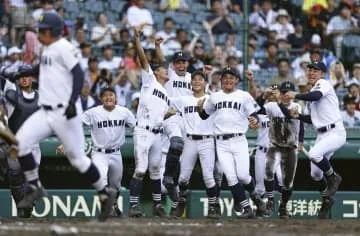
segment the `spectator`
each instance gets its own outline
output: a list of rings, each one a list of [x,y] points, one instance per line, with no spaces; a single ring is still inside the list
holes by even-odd
[[[360,110],[360,96],[359,85],[355,83],[348,85],[348,94],[344,97],[351,97],[355,98],[356,106],[356,110]]]
[[[97,104],[95,100],[90,94],[90,87],[87,81],[85,81],[82,88],[80,96],[82,106],[82,110],[84,111],[93,107],[97,105]]]
[[[97,20],[97,25],[93,27],[91,34],[91,39],[98,47],[102,47],[106,45],[113,44],[116,40],[116,38],[117,30],[115,26],[111,24],[108,24],[107,17],[105,13],[100,13],[97,15],[96,22]]]
[[[227,37],[225,45],[225,49],[226,55],[230,56],[234,56],[238,58],[242,57],[242,53],[236,46],[236,35],[234,34],[228,34]]]
[[[201,40],[197,40],[195,46],[193,50],[192,56],[189,61],[189,65],[188,70],[190,73],[194,72],[195,70],[199,70],[203,69],[204,65],[210,64],[212,58],[205,50],[204,46],[204,42]]]
[[[324,0],[304,0],[303,2],[302,9],[304,12],[308,14],[311,13],[312,9],[315,7],[320,7],[325,9],[329,6],[328,5],[329,0],[328,1]]]
[[[356,20],[357,22],[357,27],[360,27],[360,0],[356,0],[354,3],[354,7],[353,16]]]
[[[315,4],[310,10],[307,15],[307,19],[305,27],[309,35],[316,34],[317,34],[324,38],[326,36],[325,31],[327,26],[328,20],[325,20],[324,16],[326,12],[326,7],[320,4]]]
[[[54,7],[54,0],[41,0],[41,8],[35,9],[32,14],[31,17],[31,25],[35,27],[38,22],[41,15],[46,12],[51,12],[56,13],[56,11]]]
[[[186,0],[161,0],[158,9],[161,11],[172,10],[176,10],[185,12],[189,12],[189,9],[188,4]]]
[[[337,15],[331,18],[331,19],[327,26],[326,33],[327,35],[332,37],[333,46],[335,50],[334,50],[337,57],[338,58],[342,57],[341,56],[341,44],[343,37],[344,33],[352,32],[357,30],[357,24],[355,19],[351,15],[351,6],[344,2],[340,4],[339,9],[340,13]]]
[[[131,38],[129,30],[126,28],[124,28],[120,30],[119,35],[119,40],[114,43],[114,49],[116,54],[119,55],[123,55],[125,47],[126,47],[131,40]]]
[[[136,56],[135,54],[136,52],[133,44],[132,43],[128,43],[128,44],[126,47],[124,52],[123,65],[126,71],[127,70],[136,70],[137,68]]]
[[[220,45],[216,45],[213,51],[213,56],[214,54],[213,60],[211,64],[216,67],[221,68],[223,68],[225,65],[226,52],[224,51],[222,46]]]
[[[295,33],[295,31],[294,27],[289,21],[289,17],[288,12],[284,9],[280,9],[276,18],[276,21],[278,21],[270,26],[271,29],[276,31],[277,33],[277,39],[287,39],[288,35],[291,34]]]
[[[352,76],[351,80],[347,81],[346,86],[349,86],[351,84],[358,84],[360,87],[360,63],[355,63],[353,66],[352,74],[353,78]]]
[[[127,11],[127,20],[128,26],[129,28],[142,25],[146,25],[143,30],[143,34],[147,37],[151,35],[153,32],[153,19],[151,13],[148,9],[145,8],[145,0],[136,0],[134,5],[130,7]]]
[[[84,29],[80,28],[79,27],[76,31],[75,36],[75,40],[74,37],[71,41],[72,44],[77,48],[79,48],[82,43],[84,43],[86,38],[85,37],[85,33]]]
[[[298,88],[299,93],[306,93],[310,91],[311,87],[312,86],[308,85],[307,79],[305,75],[297,78]],[[303,100],[297,100],[299,101],[295,101],[301,106],[301,112],[305,114],[307,102]]]
[[[295,27],[295,32],[291,34],[289,34],[288,39],[289,43],[290,43],[292,48],[295,49],[301,49],[305,47],[308,41],[308,38],[306,34],[304,34],[303,29],[303,23],[298,17],[295,21],[294,25]]]
[[[8,49],[8,60],[5,61],[4,66],[5,67],[4,69],[6,73],[13,73],[18,71],[18,69],[23,63],[21,60],[21,55],[22,51],[18,48],[17,47],[13,47]]]
[[[263,34],[267,34],[268,30],[269,30],[271,25],[274,24],[277,16],[276,12],[272,10],[272,5],[270,0],[263,0],[261,3],[261,9],[257,12],[255,12],[250,15],[249,22],[251,25],[255,25],[256,31],[257,31]]]
[[[292,82],[296,85],[297,85],[296,80],[292,77],[290,73],[290,69],[289,60],[286,58],[280,58],[278,61],[278,75],[273,78],[269,81],[268,86],[276,84],[276,85],[280,86],[282,82],[288,81]]]
[[[259,64],[256,63],[254,56],[255,51],[255,47],[253,45],[249,45],[248,48],[248,69],[252,71],[256,71],[260,70],[260,68]],[[238,65],[238,70],[240,74],[241,75],[242,75],[244,70],[244,66],[242,63]]]
[[[300,67],[295,69],[294,67],[294,74],[293,72],[294,77],[298,82],[300,78],[306,77],[307,67],[310,63],[311,63],[309,54],[304,54],[301,58],[299,62]],[[298,86],[300,86],[299,84]]]
[[[41,46],[39,41],[38,40],[37,33],[35,29],[31,27],[27,27],[25,31],[25,42],[23,46],[24,55],[23,58],[24,63],[28,64],[32,64],[36,63],[36,60],[40,54],[40,48]]]
[[[166,17],[164,20],[164,29],[156,33],[156,37],[160,37],[163,38],[164,43],[165,42],[169,39],[171,38],[175,38],[176,36],[175,32],[174,31],[174,22],[172,18],[170,17]]]
[[[228,11],[222,6],[221,1],[217,0],[214,0],[212,4],[212,15],[208,16],[205,22],[204,23],[205,29],[209,28],[211,29],[213,34],[216,34],[229,33],[233,32],[234,24],[232,18],[228,15]]]
[[[5,1],[5,7],[6,13],[10,15],[10,23],[11,21],[10,27],[11,43],[14,47],[19,45],[20,36],[19,34],[21,29],[23,29],[27,24],[27,4],[25,0],[7,0],[9,1]]]
[[[85,70],[84,77],[88,84],[91,89],[93,85],[97,80],[99,76],[99,70],[98,66],[99,62],[97,57],[96,57],[93,56],[88,59],[88,68]]]
[[[100,73],[98,78],[97,78],[91,89],[91,93],[94,98],[98,101],[100,101],[100,92],[106,87],[107,87],[111,86],[112,82],[112,74],[110,70],[105,68],[104,68],[100,70]]]
[[[277,44],[273,43],[269,43],[267,46],[266,56],[265,61],[261,64],[261,68],[264,69],[273,69],[277,68],[277,53],[278,49],[277,48]]]
[[[106,45],[102,47],[103,54],[103,58],[104,58],[99,64],[99,69],[107,69],[111,71],[116,71],[120,67],[122,60],[122,58],[120,57],[113,56],[113,50],[111,45]]]
[[[332,84],[335,90],[341,89],[345,88],[345,84],[346,80],[345,70],[343,65],[340,61],[336,61],[330,66],[329,71],[329,75],[330,81]]]
[[[207,91],[208,94],[210,94],[221,90],[221,81],[220,83],[221,77],[221,72],[219,71],[215,71],[211,73],[209,77],[209,85]]]
[[[116,91],[117,105],[123,106],[127,106],[128,105],[127,98],[130,92],[131,88],[132,87],[127,75],[128,74],[123,71],[119,72],[121,73],[117,73],[115,79],[113,83],[115,91]]]
[[[270,28],[267,34],[267,39],[266,39],[261,47],[263,48],[267,48],[267,45],[271,43],[273,43],[277,44],[277,31],[273,29]]]
[[[350,128],[359,127],[360,125],[360,111],[358,111],[354,108],[356,108],[355,98],[353,97],[346,97],[344,100],[344,104],[345,110],[341,112],[342,117],[344,125],[346,128]]]
[[[84,72],[85,71],[88,69],[88,61],[91,55],[92,51],[92,45],[90,43],[84,42],[80,44],[81,56],[80,61],[80,65]]]
[[[327,22],[325,24],[330,21],[331,18],[337,14],[337,8],[336,10],[335,0],[327,0],[327,9],[326,7],[321,11],[320,18],[323,22]]]

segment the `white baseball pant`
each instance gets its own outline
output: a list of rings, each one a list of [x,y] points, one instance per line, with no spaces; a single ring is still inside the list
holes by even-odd
[[[245,135],[240,136],[236,137],[226,140],[216,140],[216,146],[218,158],[221,168],[227,180],[229,186],[234,186],[240,181],[241,183],[246,185],[250,183],[252,178],[249,172],[249,165],[250,163],[248,149],[248,143]]]
[[[335,128],[334,128],[324,133],[318,133],[315,142],[314,146],[309,150],[308,155],[309,159],[316,162],[316,163],[321,161],[323,157],[330,159],[336,150],[340,148],[345,144],[346,140],[346,131],[342,123],[337,122]],[[314,181],[319,181],[323,178],[323,174],[322,170],[318,168],[315,164],[311,162],[311,176]]]
[[[255,158],[255,177],[256,183],[255,190],[258,194],[263,195],[265,194],[265,187],[264,182],[265,176],[266,156],[266,152],[258,148],[256,149]],[[276,157],[275,168],[275,172],[277,180],[280,186],[282,186],[282,175],[280,163],[280,157],[278,154]]]
[[[201,140],[193,140],[189,138],[185,138],[184,150],[181,156],[180,163],[180,171],[179,184],[183,183],[188,184],[192,173],[196,163],[199,154],[199,158],[201,166],[204,183],[207,188],[211,188],[215,186],[214,174],[215,156],[215,147],[214,138],[212,137]]]
[[[161,178],[160,173],[160,168],[162,156],[161,135],[160,133],[156,134],[148,130],[144,129],[140,127],[135,127],[133,136],[134,138],[135,160],[135,167],[134,178],[142,178],[145,174],[149,168],[150,179],[156,180]]]
[[[109,186],[117,190],[120,190],[122,177],[123,175],[123,166],[122,157],[120,151],[108,154],[102,153],[104,152],[93,151],[92,154],[92,160],[95,165],[98,169],[103,180],[107,182]]]

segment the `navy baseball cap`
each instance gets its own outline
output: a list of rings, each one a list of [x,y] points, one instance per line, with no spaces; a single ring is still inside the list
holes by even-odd
[[[189,58],[187,57],[189,56],[185,55],[187,54],[181,51],[174,53],[173,58],[173,62],[182,61],[188,61]]]
[[[325,64],[322,62],[314,62],[310,64],[306,67],[309,68],[310,68],[322,71],[322,72],[326,73],[327,70]]]
[[[52,12],[46,12],[48,13],[43,13],[39,18],[37,28],[42,29],[55,29],[59,28],[62,29],[64,23],[61,16],[56,13]]]
[[[295,91],[295,87],[294,83],[293,83],[289,81],[287,81],[283,82],[280,86],[280,89],[279,89],[281,93],[285,93],[289,91]]]
[[[116,92],[114,88],[112,87],[105,87],[105,88],[101,90],[100,95],[101,98],[104,94],[104,93],[108,91],[109,92],[111,92],[115,94],[116,96]]]
[[[232,68],[229,66],[228,66],[224,68],[221,73],[221,77],[222,77],[226,74],[230,74],[236,77],[237,78],[239,78],[239,75],[236,69]]]

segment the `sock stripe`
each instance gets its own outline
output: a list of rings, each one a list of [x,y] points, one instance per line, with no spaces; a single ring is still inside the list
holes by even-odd
[[[249,206],[249,201],[247,200],[243,200],[245,201],[240,202],[240,205],[244,208],[248,206]]]
[[[38,168],[34,168],[36,169],[25,171],[24,174],[25,176],[28,181],[32,181],[37,180],[39,179],[38,172]]]

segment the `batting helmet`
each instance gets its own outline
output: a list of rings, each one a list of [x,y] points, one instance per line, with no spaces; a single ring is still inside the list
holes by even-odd
[[[51,36],[54,37],[60,36],[62,32],[64,25],[62,17],[56,13],[50,12],[46,12],[48,13],[45,13],[40,16],[38,22],[39,20],[38,28],[39,30],[44,29],[51,29]]]

